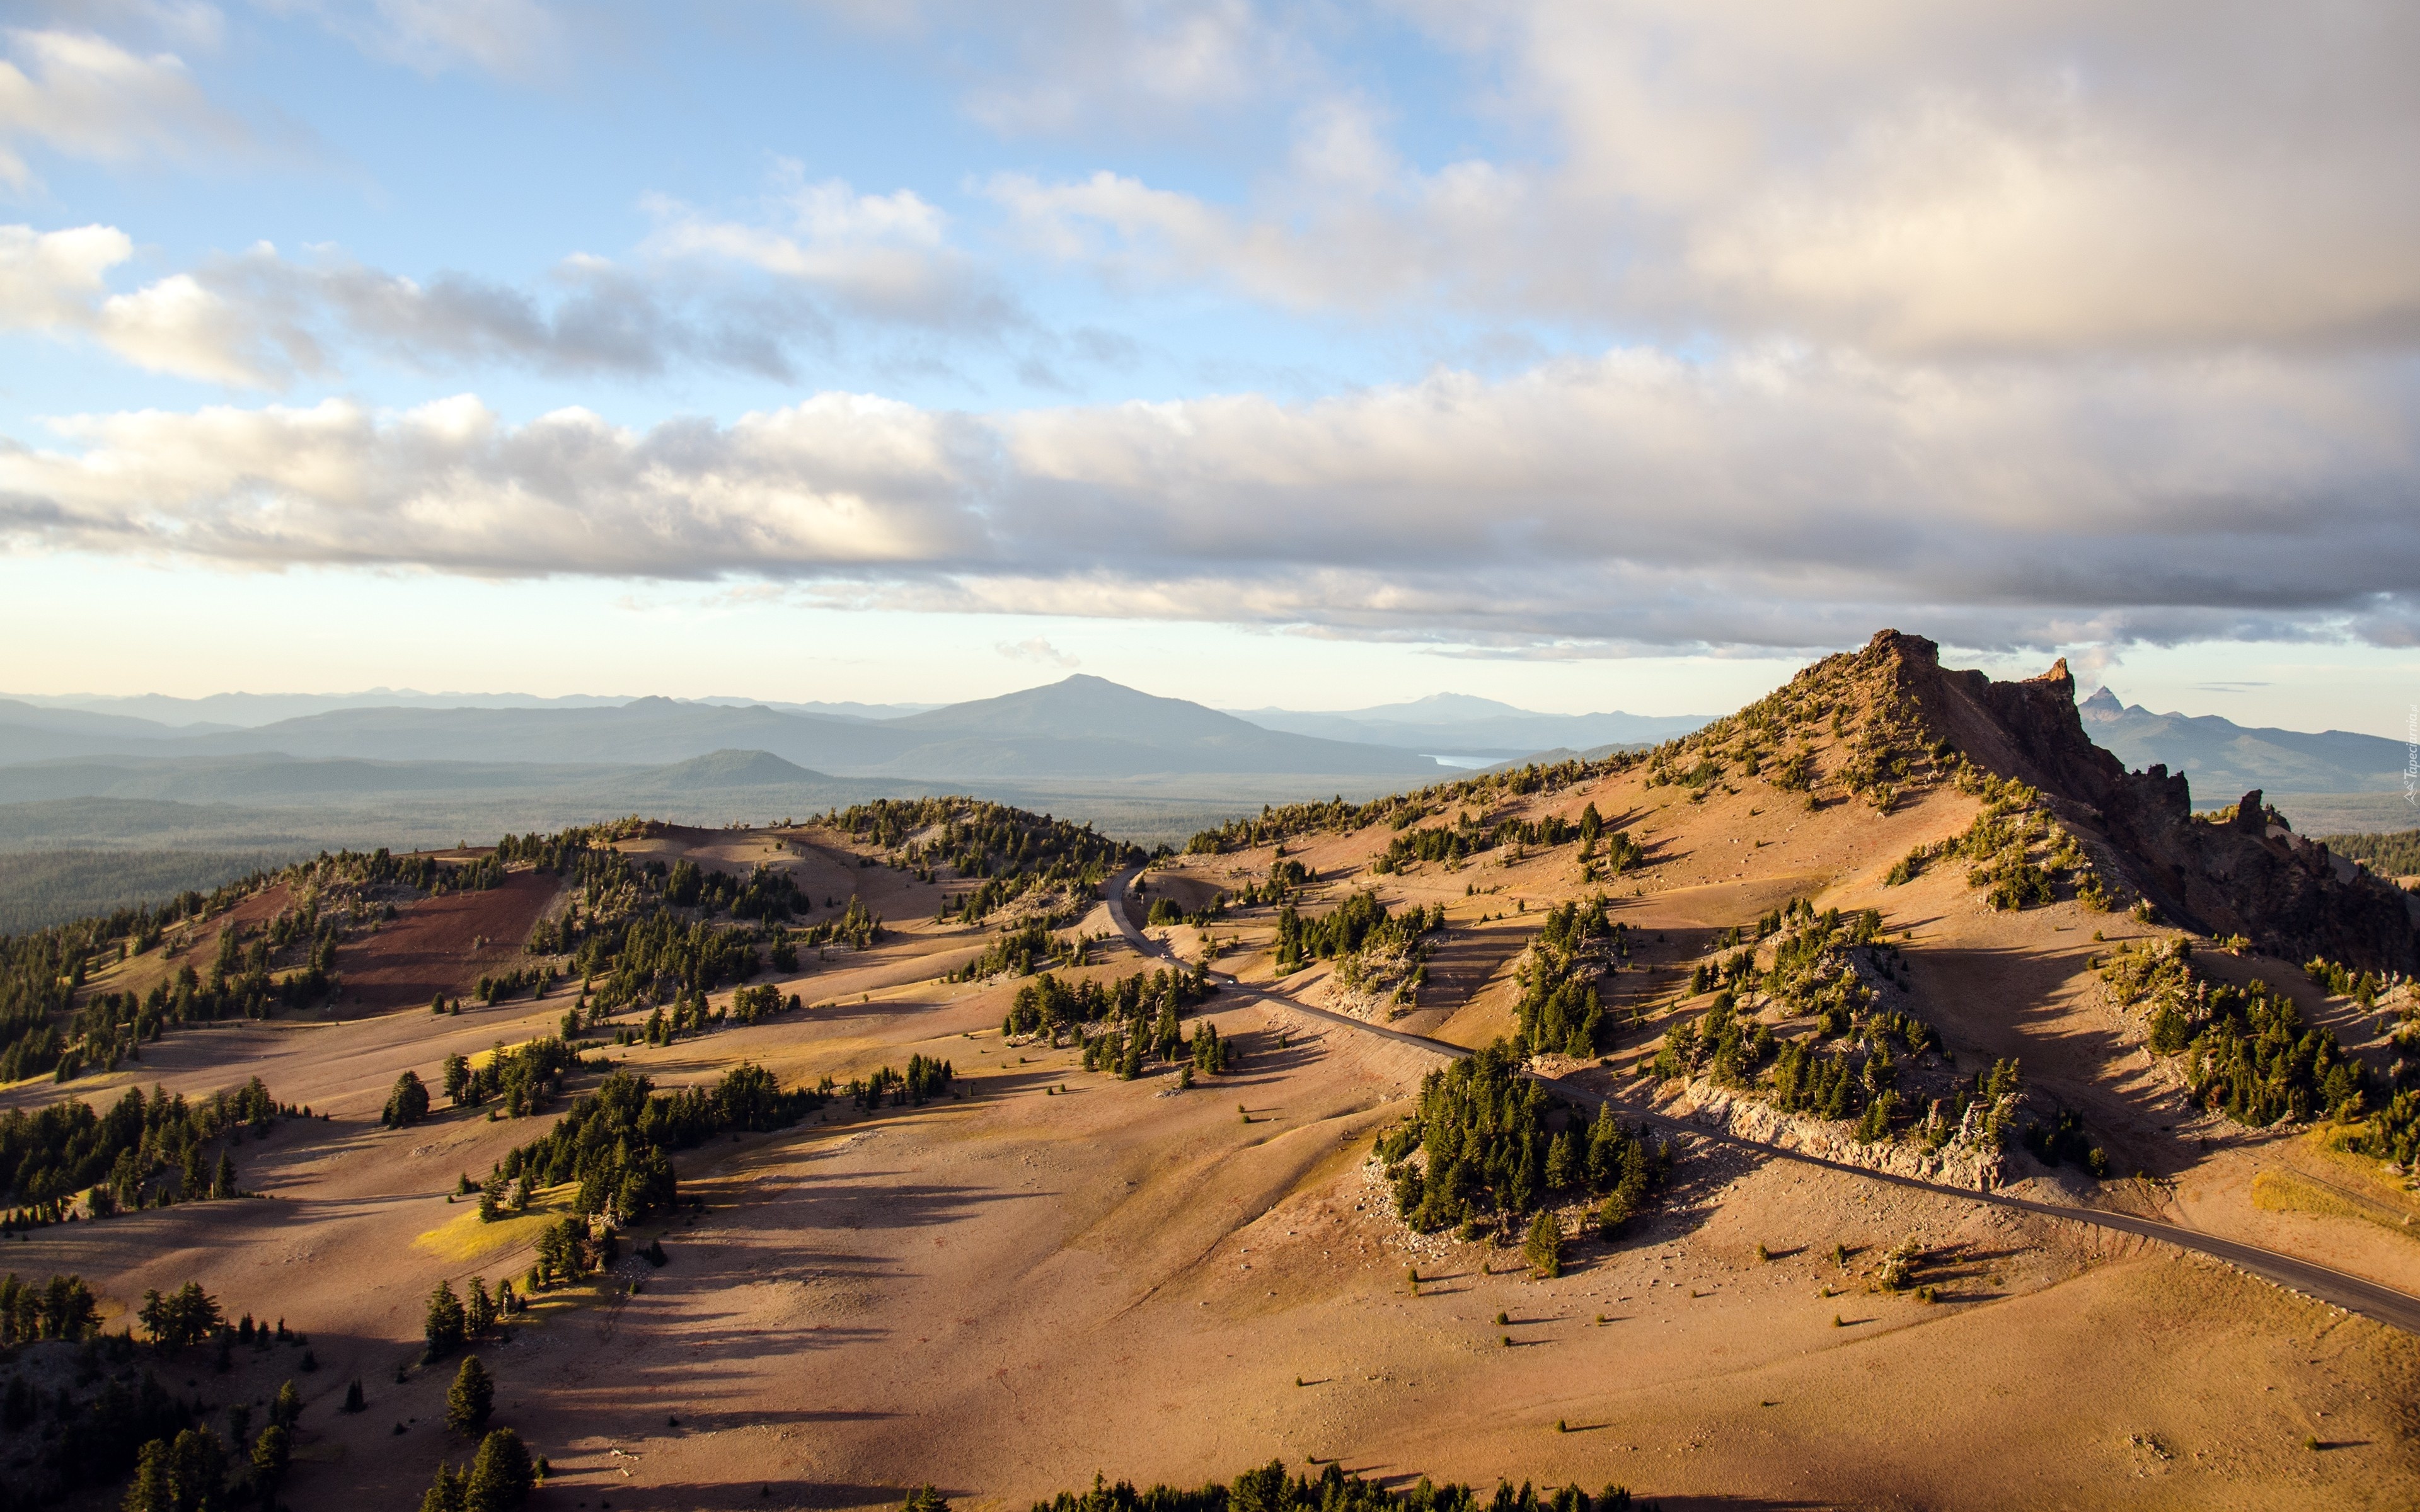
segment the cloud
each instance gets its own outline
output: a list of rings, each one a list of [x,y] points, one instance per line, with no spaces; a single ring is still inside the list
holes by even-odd
[[[866,33],[910,41],[924,59],[941,58],[961,83],[961,107],[976,121],[1002,134],[1064,136],[1099,129],[1168,132],[1260,100],[1321,71],[1316,54],[1297,33],[1301,19],[1278,7],[1266,13],[1248,0],[1034,0],[1011,8],[956,0],[903,0],[875,5],[861,0],[814,0],[811,7]]]
[[[517,80],[551,79],[566,70],[574,34],[551,7],[535,0],[261,0],[269,9],[306,13],[365,53],[432,76],[464,68]]]
[[[251,147],[251,133],[240,121],[210,104],[175,54],[138,55],[103,38],[73,30],[0,30],[0,184],[22,192],[35,184],[34,171],[22,153],[23,145],[34,142],[70,157],[114,162],[149,157],[182,162]]]
[[[235,563],[377,563],[492,576],[565,574],[776,581],[857,606],[1260,624],[1537,656],[1700,646],[1793,647],[1852,643],[1893,622],[1970,647],[2346,635],[2397,644],[2420,625],[2420,512],[2413,509],[2420,394],[2403,364],[2246,358],[2074,368],[1908,365],[1782,347],[1689,363],[1649,349],[1622,348],[1490,381],[1464,372],[1293,406],[1255,394],[970,415],[837,393],[730,423],[679,422],[634,432],[575,409],[513,427],[471,397],[393,415],[348,405],[91,416],[58,422],[59,446],[0,452],[1,532],[24,548],[163,554]]]
[[[682,365],[718,368],[791,383],[803,361],[849,354],[875,367],[903,360],[929,366],[955,346],[1008,354],[1038,374],[1053,360],[1117,367],[1136,361],[1136,346],[1115,332],[1081,326],[1064,335],[1036,328],[997,279],[947,241],[947,217],[911,191],[863,194],[838,181],[808,182],[785,164],[758,219],[714,219],[667,200],[649,202],[658,224],[628,263],[584,254],[564,258],[532,286],[447,270],[424,280],[368,267],[326,247],[297,260],[266,243],[203,261],[136,289],[111,295],[108,275],[134,257],[133,240],[116,227],[96,225],[53,232],[0,224],[0,329],[85,335],[146,369],[240,386],[281,389],[301,378],[331,378],[363,355],[425,370],[508,364],[555,376],[650,378]]]
[[[653,377],[678,363],[721,367],[777,380],[792,379],[799,348],[830,348],[835,338],[834,320],[810,301],[788,292],[734,285],[706,270],[630,269],[596,256],[565,259],[535,290],[449,270],[425,282],[363,266],[331,251],[296,262],[265,243],[116,295],[108,292],[108,274],[133,257],[133,241],[120,230],[103,224],[43,233],[23,225],[0,225],[0,329],[84,335],[145,369],[249,388],[283,388],[300,377],[328,377],[338,371],[338,352],[377,357],[422,369],[506,363],[561,376]]]
[[[995,645],[996,654],[1015,661],[1049,665],[1070,669],[1082,665],[1078,658],[1062,652],[1043,637],[1034,637],[1019,642],[1000,642]]]
[[[1605,332],[1801,340],[1901,357],[2214,350],[2250,344],[2357,350],[2405,347],[2420,333],[2420,197],[2398,191],[2420,142],[2420,103],[2405,62],[2420,50],[2420,10],[2386,3],[2333,8],[2323,19],[2248,2],[1949,8],[1895,0],[1776,12],[1748,0],[1538,0],[1512,8],[1405,7],[1501,88],[1475,104],[1481,116],[1534,128],[1542,146],[1424,164],[1394,160],[1371,111],[1331,86],[1295,112],[1294,154],[1223,200],[1109,169],[1070,177],[1000,175],[989,189],[1032,245],[1121,281],[1211,286],[1285,308],[1395,316],[1444,307],[1490,318],[1576,321]]]
[[[643,256],[667,263],[737,266],[769,275],[785,285],[808,291],[847,316],[935,330],[993,336],[1024,323],[1024,317],[993,275],[948,242],[948,217],[914,192],[861,193],[841,179],[809,181],[794,161],[777,164],[772,191],[756,205],[753,217],[714,217],[664,196],[646,202],[658,224],[640,250]]]
[[[175,275],[128,294],[106,295],[106,274],[133,255],[132,239],[114,227],[93,225],[40,234],[24,225],[0,225],[0,329],[87,334],[120,356],[148,370],[250,386],[263,382],[261,370],[244,352],[256,338],[245,318],[224,299],[189,275]]]

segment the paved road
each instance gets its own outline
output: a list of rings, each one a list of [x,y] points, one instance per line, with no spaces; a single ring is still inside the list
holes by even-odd
[[[2388,1325],[2420,1335],[2420,1298],[2304,1259],[2158,1221],[2107,1211],[2038,1202],[2000,1194],[1936,1183],[1837,1161],[1732,1134],[1616,1102],[1624,1114],[1697,1139],[1943,1196],[2077,1222],[2159,1241],[2223,1260],[2289,1288]],[[1233,991],[1357,1031],[1452,1058],[1466,1058],[1474,1053],[1466,1047],[1362,1021],[1244,983],[1225,973],[1212,973],[1213,980]],[[1109,913],[1125,937],[1142,953],[1172,959],[1173,953],[1143,933],[1132,921],[1125,906],[1131,884],[1140,868],[1120,872],[1109,885]],[[1608,1100],[1604,1095],[1553,1077],[1539,1076],[1561,1097],[1593,1107]]]

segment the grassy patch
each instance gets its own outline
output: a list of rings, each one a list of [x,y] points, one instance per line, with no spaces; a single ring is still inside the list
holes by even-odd
[[[2385,1200],[2374,1199],[2317,1182],[2286,1170],[2261,1170],[2253,1182],[2252,1196],[2255,1208],[2272,1211],[2300,1211],[2361,1220],[2420,1242],[2420,1221]]]
[[[485,1223],[479,1218],[475,1198],[458,1202],[458,1216],[414,1237],[413,1247],[449,1260],[470,1262],[535,1242],[541,1229],[569,1213],[577,1183],[566,1182],[536,1193],[527,1212]]]

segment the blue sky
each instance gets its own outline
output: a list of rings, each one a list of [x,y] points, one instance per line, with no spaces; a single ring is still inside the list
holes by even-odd
[[[1349,707],[1456,689],[1550,709],[1719,710],[1885,624],[1931,635],[1998,673],[2036,670],[2055,655],[2154,707],[2400,736],[2420,692],[2420,421],[2412,345],[2420,328],[2420,111],[2408,84],[2420,22],[2393,6],[1931,7],[1874,1],[1791,16],[1744,4],[1194,3],[558,5],[549,0],[21,0],[0,25],[0,622],[15,692],[427,687],[933,701],[994,693],[1078,668],[1217,704]]]

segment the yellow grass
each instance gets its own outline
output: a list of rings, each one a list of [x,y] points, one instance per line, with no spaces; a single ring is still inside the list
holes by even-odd
[[[458,1216],[414,1237],[412,1247],[446,1259],[469,1262],[535,1242],[542,1228],[568,1214],[576,1184],[567,1182],[539,1191],[527,1212],[483,1224],[473,1199],[458,1204]]]
[[[2410,1214],[2397,1212],[2390,1204],[2314,1181],[2288,1171],[2271,1169],[2261,1171],[2255,1179],[2251,1192],[2255,1207],[2270,1211],[2301,1211],[2362,1220],[2420,1242],[2420,1226]]]

